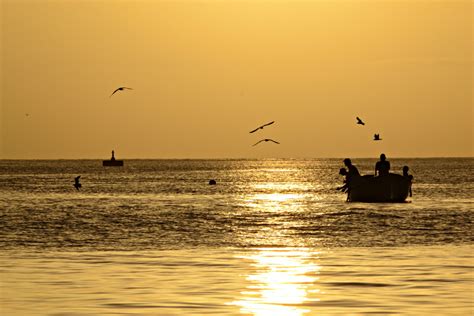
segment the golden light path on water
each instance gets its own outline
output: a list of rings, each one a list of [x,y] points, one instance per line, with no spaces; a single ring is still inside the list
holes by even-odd
[[[254,253],[238,256],[242,259],[251,261],[251,265],[255,268],[251,274],[244,276],[248,285],[241,293],[241,298],[229,304],[239,306],[242,314],[251,314],[257,316],[299,316],[311,312],[302,305],[311,301],[319,301],[318,295],[320,291],[317,287],[318,275],[320,266],[312,262],[318,257],[318,253],[307,248],[257,248]],[[303,194],[288,193],[295,190],[294,185],[284,185],[272,183],[254,185],[256,190],[262,190],[269,193],[259,193],[246,197],[247,205],[269,212],[288,211],[296,211],[299,200],[304,198]],[[286,193],[277,193],[283,191]]]
[[[284,249],[270,248],[257,249],[255,254],[239,256],[239,258],[253,261],[252,266],[255,267],[254,273],[246,276],[246,280],[249,284],[245,290],[241,292],[241,299],[230,303],[233,305],[240,306],[241,312],[245,314],[251,314],[257,316],[299,316],[307,313],[311,310],[306,309],[301,305],[313,301],[319,301],[318,297],[319,289],[317,288],[318,274],[320,267],[312,262],[318,254],[307,249],[303,248]]]

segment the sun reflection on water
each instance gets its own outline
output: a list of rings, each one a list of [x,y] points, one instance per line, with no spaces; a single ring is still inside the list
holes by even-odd
[[[319,254],[304,248],[279,249],[273,248],[263,248],[252,254],[240,256],[241,259],[251,260],[254,268],[254,272],[246,276],[247,287],[241,294],[240,299],[231,303],[233,305],[240,306],[241,313],[259,316],[277,316],[281,315],[290,316],[300,316],[309,312],[309,309],[304,308],[304,305],[319,300],[316,296],[319,292],[317,285],[318,278],[317,275],[321,267],[312,262]]]

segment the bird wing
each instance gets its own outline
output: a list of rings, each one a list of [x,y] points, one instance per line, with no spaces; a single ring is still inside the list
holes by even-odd
[[[110,96],[110,97],[116,93],[116,92],[120,90],[120,88],[118,88],[114,91],[113,92]]]
[[[261,128],[259,127],[249,132],[250,133],[254,133],[255,132],[259,129]]]
[[[358,122],[358,123],[363,124],[363,121],[358,117],[356,117],[356,118]]]
[[[133,90],[133,88],[127,87],[122,87],[122,89],[126,89]]]
[[[281,144],[280,143],[274,140],[270,139],[267,140],[270,141],[271,141],[277,144]]]
[[[259,141],[253,145],[251,146],[255,146],[260,143],[266,140],[261,140]]]
[[[261,126],[263,128],[265,126],[267,126],[272,124],[276,121],[271,121],[273,122],[270,122]]]

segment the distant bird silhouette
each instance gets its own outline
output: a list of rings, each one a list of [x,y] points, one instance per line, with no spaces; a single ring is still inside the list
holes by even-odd
[[[274,140],[270,139],[263,139],[259,141],[253,145],[251,146],[255,146],[262,142],[266,142],[270,141],[277,144],[281,144],[280,143]]]
[[[382,140],[379,135],[380,134],[374,134],[374,139],[372,140],[377,141],[378,141]]]
[[[122,91],[126,89],[130,90],[134,90],[132,88],[126,87],[120,87],[116,89],[110,96],[110,97],[116,93],[118,91]]]
[[[268,126],[274,123],[276,121],[271,121],[273,122],[267,123],[265,124],[260,126],[257,128],[249,132],[249,133],[253,133],[260,129],[262,129],[266,126]]]
[[[78,191],[81,187],[82,186],[80,182],[79,183],[80,179],[81,176],[76,176],[74,182],[75,180],[74,186]]]
[[[366,124],[358,117],[356,117],[357,121],[357,124],[364,125]]]

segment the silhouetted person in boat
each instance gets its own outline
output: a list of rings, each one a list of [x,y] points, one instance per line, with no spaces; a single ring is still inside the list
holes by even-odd
[[[112,150],[112,154],[111,161],[115,161],[116,160],[114,156],[114,150]]]
[[[75,180],[74,186],[78,191],[81,187],[80,178],[82,176],[76,176],[74,182]]]
[[[360,176],[360,174],[357,168],[357,167],[352,164],[351,159],[347,158],[343,160],[344,164],[348,169],[348,175],[349,179],[354,177],[356,176]]]
[[[345,168],[341,168],[339,172],[339,174],[345,176],[344,183],[344,185],[340,187],[336,188],[336,189],[341,191],[343,192],[347,192],[347,197],[346,201],[349,201],[350,185],[350,179],[348,171]]]
[[[380,161],[377,162],[375,166],[375,176],[384,176],[389,174],[390,167],[390,163],[386,158],[385,154],[382,153],[380,156]]]
[[[346,192],[348,189],[347,177],[348,173],[346,169],[344,168],[340,168],[339,173],[340,175],[345,176],[344,181],[343,180],[344,185],[335,189],[339,190],[343,192]]]
[[[412,197],[412,188],[413,175],[408,174],[409,168],[408,166],[404,166],[403,169],[403,176],[410,180],[409,189],[409,196]]]

